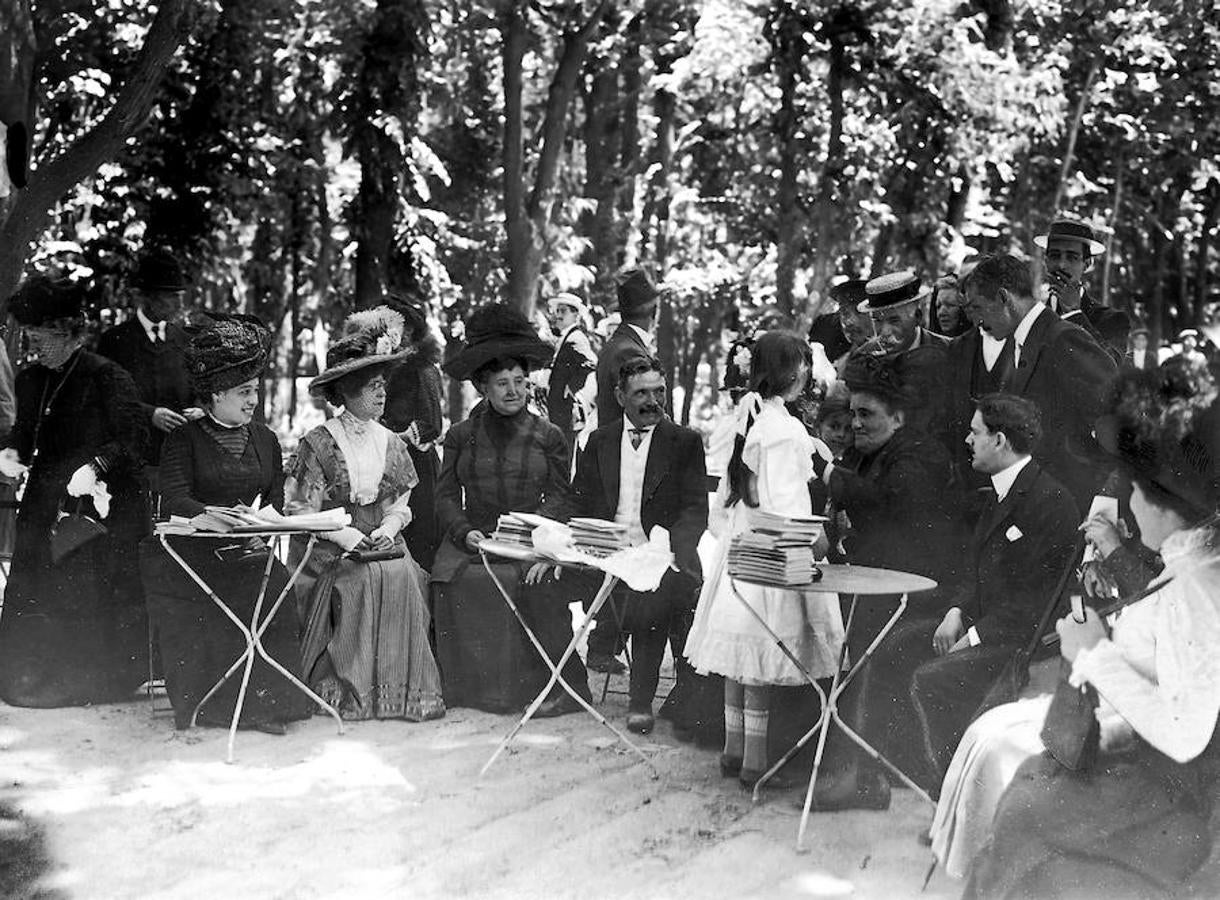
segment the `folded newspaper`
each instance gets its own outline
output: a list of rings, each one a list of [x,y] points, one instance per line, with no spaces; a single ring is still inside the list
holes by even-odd
[[[599,555],[578,543],[571,527],[555,521],[545,521],[533,529],[532,537],[534,550],[559,562],[577,563],[606,572],[618,578],[634,591],[649,592],[657,589],[665,572],[674,564],[668,531],[660,526],[654,526],[647,543],[618,550],[607,555]]]
[[[165,522],[158,523],[155,530],[158,534],[187,535],[202,533],[242,533],[276,531],[308,531],[321,532],[334,531],[350,525],[352,517],[343,509],[333,509],[320,512],[289,515],[282,514],[270,506],[255,510],[232,507],[207,506],[204,512],[192,517],[172,516]]]

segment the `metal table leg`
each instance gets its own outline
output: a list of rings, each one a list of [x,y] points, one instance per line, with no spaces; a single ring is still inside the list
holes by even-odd
[[[521,718],[513,728],[502,740],[480,771],[480,776],[484,775],[505,748],[536,712],[557,683],[597,721],[612,732],[615,736],[649,766],[655,779],[659,775],[654,763],[633,743],[563,679],[561,670],[576,649],[580,640],[588,631],[596,614],[608,599],[618,579],[608,573],[604,574],[603,580],[580,627],[569,643],[558,663],[553,663],[520,612],[512,597],[495,573],[485,552],[480,551],[484,566],[489,575],[527,635],[530,641],[552,673],[546,685],[530,704]]]
[[[256,654],[270,665],[336,720],[339,735],[344,733],[343,720],[335,709],[269,654],[261,643],[261,638],[299,577],[317,541],[317,534],[311,534],[305,551],[286,584],[264,617],[260,617],[276,555],[269,549],[249,627],[244,623],[168,542],[164,534],[159,539],[166,551],[190,577],[228,617],[242,633],[246,641],[245,650],[197,704],[190,719],[190,726],[194,727],[200,710],[244,664],[242,679],[230,726],[226,762],[232,763],[237,728]],[[272,542],[285,535],[268,538]]]

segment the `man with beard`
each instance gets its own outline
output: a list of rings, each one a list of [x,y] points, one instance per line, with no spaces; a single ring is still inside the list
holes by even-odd
[[[694,725],[684,720],[683,701],[698,678],[682,654],[702,576],[697,546],[707,524],[706,470],[702,440],[697,432],[675,424],[665,416],[667,388],[659,361],[652,357],[629,360],[621,369],[615,394],[625,417],[596,429],[578,460],[571,499],[574,515],[610,519],[627,526],[631,543],[645,543],[654,525],[668,529],[677,570],[667,571],[656,591],[641,593],[620,586],[611,602],[622,610],[623,632],[631,636],[632,648],[627,728],[644,735],[655,727],[652,707],[667,638],[671,644],[677,668],[677,682],[661,714],[681,725]]]
[[[1080,220],[1063,217],[1053,221],[1047,233],[1034,238],[1034,244],[1043,250],[1043,281],[1046,288],[1046,306],[1060,317],[1089,331],[1119,364],[1126,352],[1131,323],[1127,313],[1099,304],[1085,292],[1084,277],[1093,268],[1095,260],[1106,250],[1090,225]]]

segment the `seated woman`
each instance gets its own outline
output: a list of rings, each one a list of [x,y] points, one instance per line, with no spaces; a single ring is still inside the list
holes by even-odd
[[[503,303],[477,309],[468,320],[466,345],[444,368],[453,377],[471,380],[483,398],[464,421],[453,426],[446,436],[437,495],[438,521],[444,536],[432,572],[437,648],[447,703],[501,713],[515,711],[534,697],[550,676],[479,559],[477,544],[494,532],[499,515],[510,512],[539,512],[545,501],[561,518],[568,493],[569,452],[561,430],[527,410],[529,366],[549,363],[552,351],[520,313]],[[529,586],[523,581],[530,565],[500,559],[491,564],[501,583],[514,592],[514,600],[551,659],[557,661],[572,637],[571,624],[564,581]],[[578,655],[573,653],[562,671],[565,681],[588,700],[587,674]],[[580,707],[559,687],[534,715],[551,716],[577,711]]]
[[[345,325],[345,335],[327,350],[327,370],[313,380],[309,389],[344,411],[306,434],[291,464],[286,487],[286,509],[292,514],[344,507],[352,517],[352,526],[323,536],[301,576],[301,597],[306,597],[302,665],[313,689],[349,719],[394,718],[421,721],[444,716],[439,674],[428,642],[429,618],[423,591],[425,575],[407,551],[401,532],[411,519],[410,495],[418,480],[406,443],[378,422],[385,408],[387,373],[411,351],[401,351],[402,316],[384,307],[351,315]],[[293,539],[294,558],[299,559],[306,542]],[[352,552],[374,555],[375,559],[352,558]]]
[[[251,421],[258,405],[259,381],[270,357],[271,334],[257,319],[242,316],[217,321],[193,337],[187,351],[187,370],[206,415],[175,430],[165,439],[161,460],[162,513],[192,518],[208,506],[248,506],[260,500],[281,508],[284,482],[281,447],[268,427]],[[245,649],[245,639],[226,616],[157,541],[149,539],[141,547],[140,564],[149,612],[159,645],[177,728],[187,728],[195,707]],[[169,543],[242,620],[250,621],[267,558],[267,548],[254,541],[236,541],[230,546],[220,541],[175,537]],[[274,734],[286,734],[285,723],[311,716],[314,704],[281,674],[256,656],[239,724]],[[262,643],[273,658],[295,673],[299,656],[297,608],[289,596],[262,635]],[[239,672],[199,711],[200,724],[229,726],[241,680]],[[273,563],[265,601],[270,605],[287,584],[288,573],[278,561]]]
[[[5,475],[26,478],[16,524],[16,538],[0,623],[0,699],[11,705],[46,708],[127,700],[147,677],[147,626],[137,572],[137,545],[149,525],[138,471],[146,429],[131,376],[113,362],[86,350],[85,286],[36,276],[26,281],[11,300],[10,311],[22,326],[34,360],[16,376],[16,423],[0,464]],[[103,523],[107,532],[61,556],[62,544],[55,539],[59,511],[80,512]],[[110,494],[108,516],[97,502],[72,486],[82,481],[105,482]]]

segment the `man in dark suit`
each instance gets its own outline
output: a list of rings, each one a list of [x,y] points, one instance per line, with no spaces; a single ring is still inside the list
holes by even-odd
[[[1149,343],[1150,334],[1149,329],[1143,326],[1132,329],[1130,337],[1131,347],[1124,360],[1123,367],[1127,369],[1146,370],[1156,369],[1159,365],[1158,354],[1155,348],[1150,348]]]
[[[1093,436],[1093,425],[1101,413],[1107,388],[1117,371],[1116,363],[1088,332],[1062,319],[1034,298],[1031,274],[1028,263],[1008,253],[984,257],[966,279],[967,305],[992,337],[1012,341],[1013,366],[1001,389],[1034,402],[1042,413],[1042,439],[1033,451],[1033,458],[1069,490],[1081,510],[1088,510],[1092,498],[1111,470]]]
[[[929,769],[926,780],[932,787],[939,786],[956,746],[989,687],[1011,656],[1032,637],[1042,612],[1072,554],[1078,521],[1075,506],[1063,486],[1039,466],[1029,455],[1042,436],[1038,410],[1032,402],[1007,394],[990,394],[979,402],[966,440],[975,469],[988,476],[994,489],[974,530],[971,552],[972,577],[967,579],[930,637],[935,657],[916,669],[911,683],[911,697],[920,723]]]
[[[697,677],[681,655],[702,576],[697,546],[707,524],[707,504],[705,458],[701,437],[694,431],[677,425],[665,417],[666,386],[659,362],[650,357],[628,361],[621,370],[616,395],[624,416],[595,430],[578,460],[571,499],[575,515],[611,519],[627,525],[633,542],[644,542],[654,526],[667,528],[677,570],[666,572],[657,590],[645,594],[621,587],[614,599],[624,612],[624,631],[632,636],[632,654],[627,727],[635,733],[649,733],[654,725],[652,706],[667,639],[671,641],[678,670],[678,685],[673,690],[680,695],[689,679]]]
[[[176,258],[165,250],[155,250],[141,255],[131,286],[137,303],[135,316],[103,333],[98,343],[98,352],[116,362],[129,372],[135,382],[141,405],[152,427],[145,453],[146,470],[155,489],[155,468],[159,463],[163,437],[189,420],[202,416],[203,412],[195,404],[185,366],[185,351],[189,336],[177,323],[181,316],[187,284]]]
[[[640,269],[628,269],[618,276],[617,296],[621,323],[609,337],[598,358],[596,376],[597,392],[596,403],[599,428],[622,418],[623,413],[615,394],[619,370],[625,362],[636,357],[651,357],[653,353],[655,322],[659,301],[659,292],[646,272]]]
[[[549,420],[562,431],[570,449],[574,446],[576,436],[584,425],[587,411],[592,406],[597,360],[584,327],[588,309],[580,298],[570,293],[562,293],[548,300],[548,310],[552,329],[559,338],[548,379],[547,410]]]
[[[1043,250],[1043,278],[1047,288],[1047,306],[1062,318],[1089,331],[1117,362],[1121,362],[1126,352],[1131,323],[1127,312],[1101,305],[1087,294],[1084,279],[1105,249],[1092,227],[1085,222],[1071,218],[1060,218],[1053,221],[1047,233],[1034,238],[1034,244]]]

